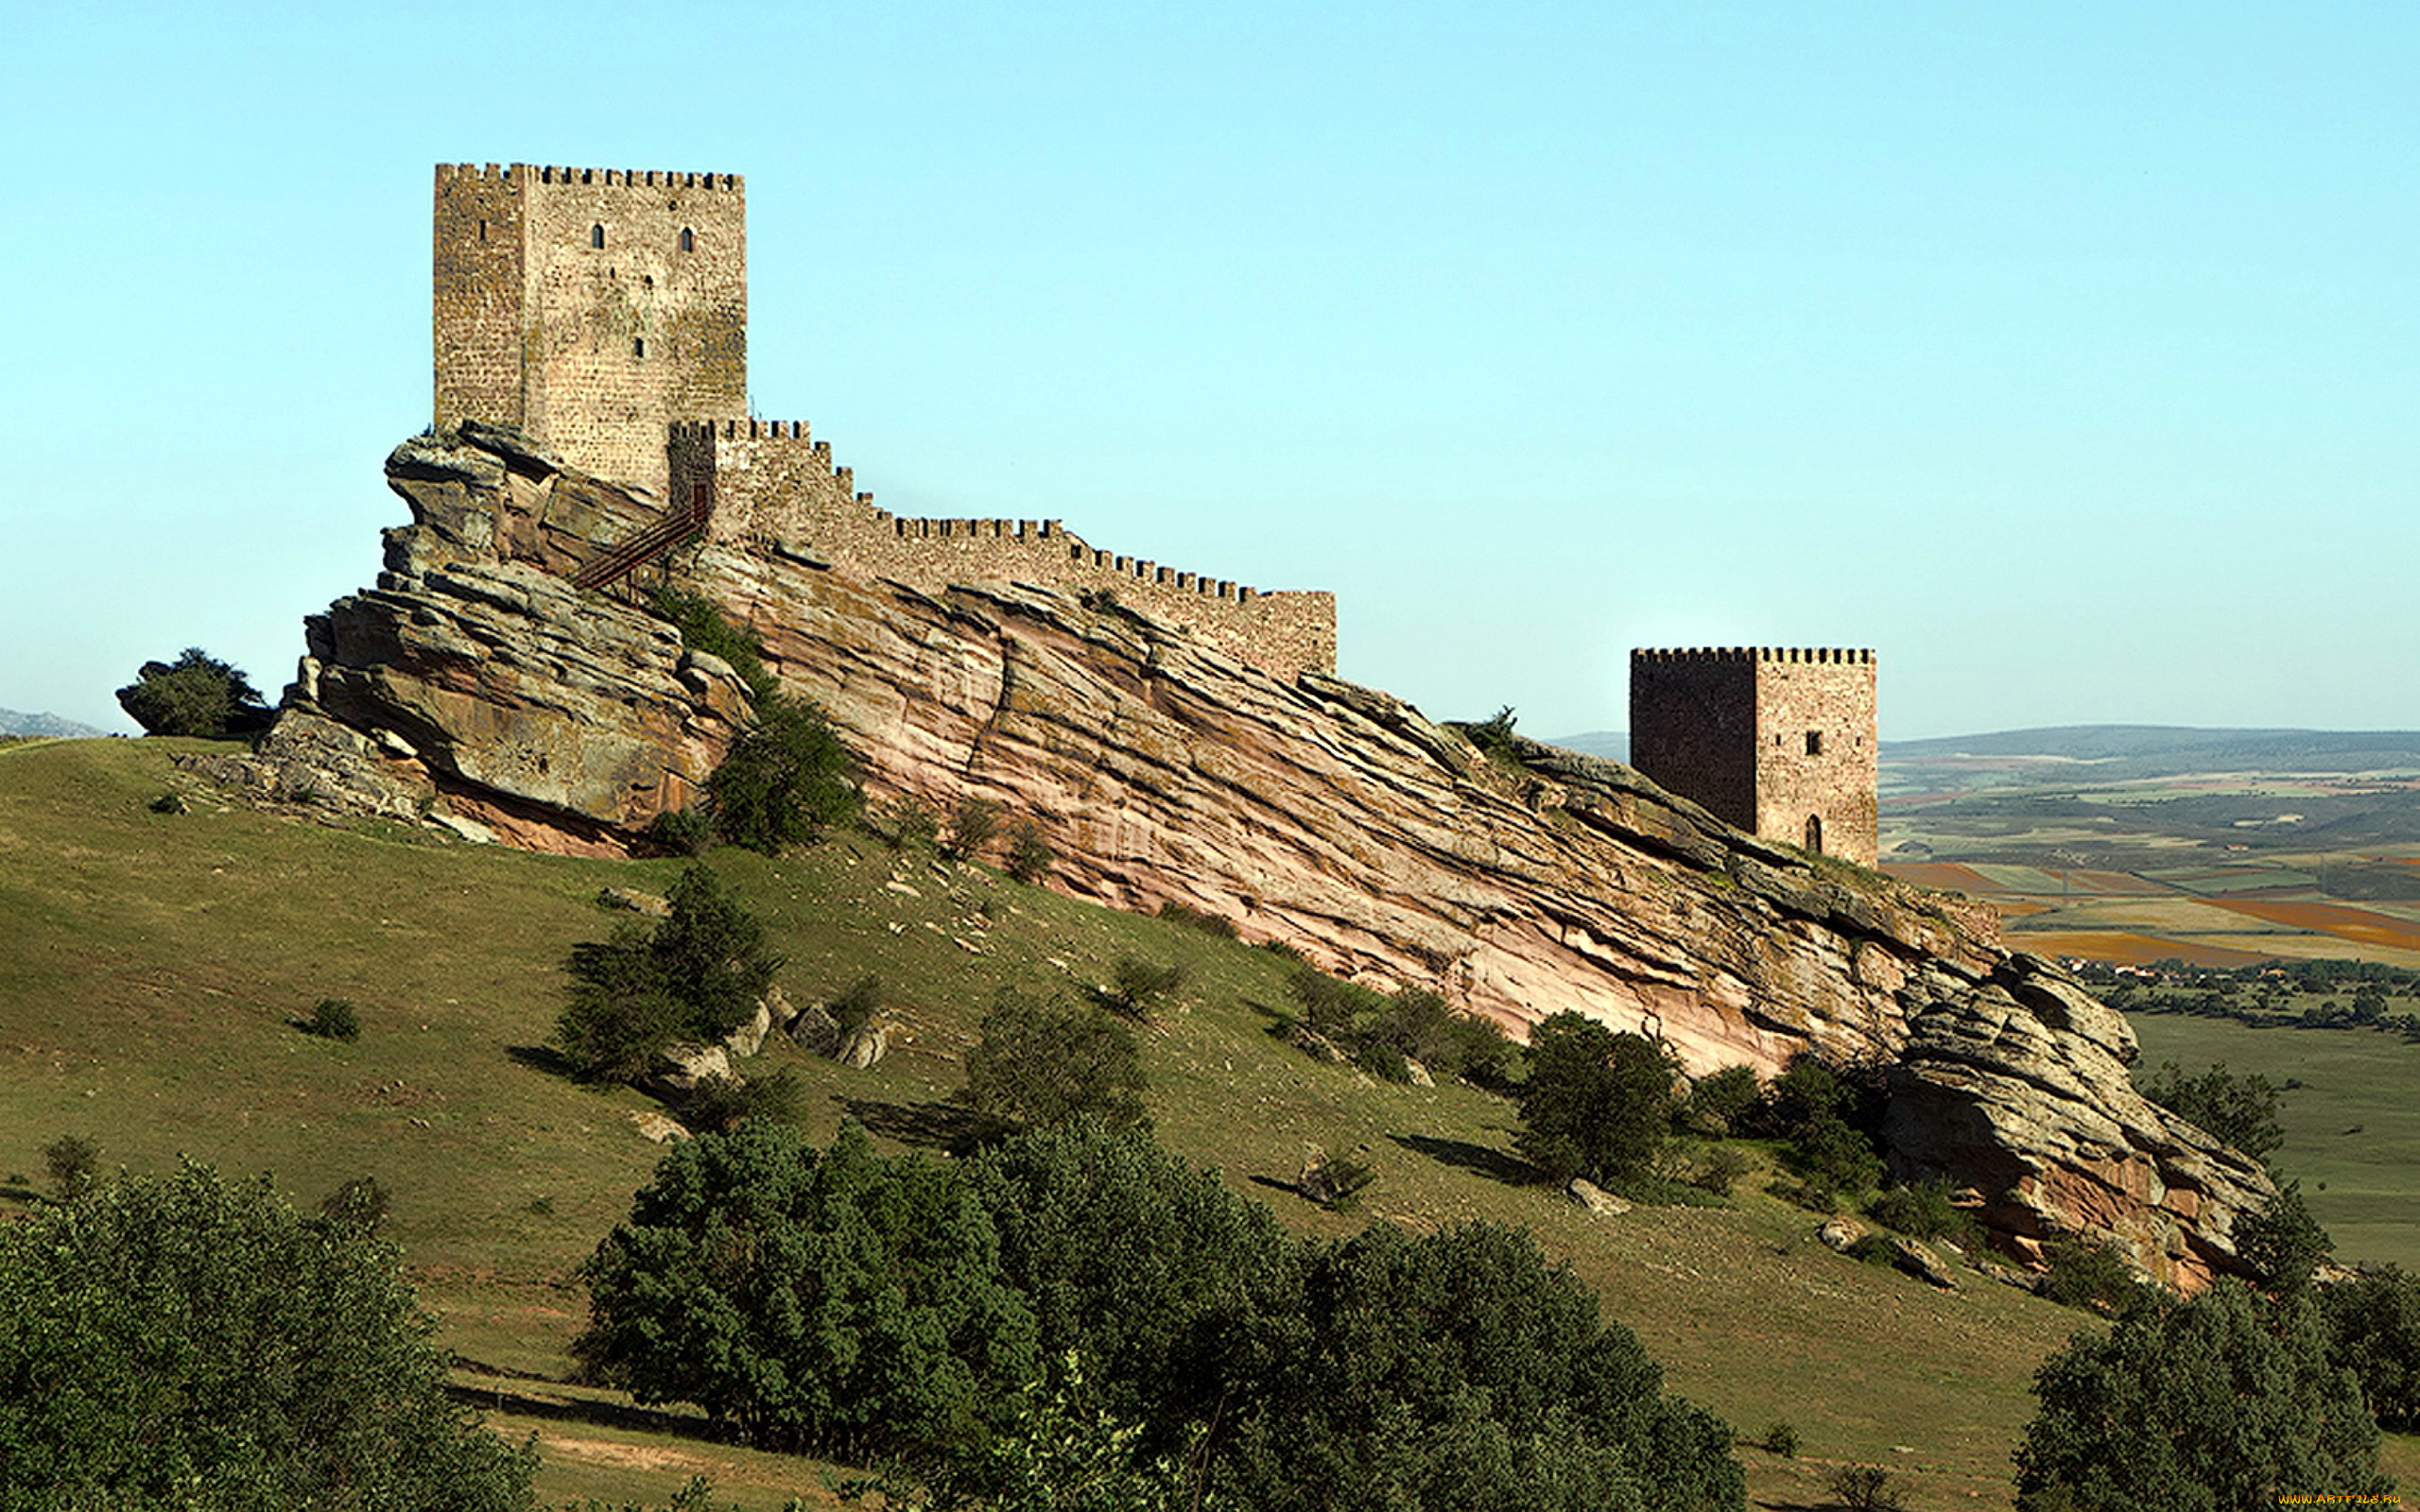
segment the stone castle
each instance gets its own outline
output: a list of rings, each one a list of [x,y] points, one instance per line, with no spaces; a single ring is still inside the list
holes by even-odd
[[[516,165],[439,164],[434,195],[435,421],[441,432],[469,421],[517,427],[566,466],[618,483],[663,511],[658,525],[607,550],[579,570],[582,586],[602,587],[693,534],[804,548],[864,575],[936,593],[952,582],[1017,581],[1122,602],[1184,627],[1235,657],[1281,678],[1336,666],[1335,596],[1325,592],[1270,592],[1093,546],[1054,519],[907,519],[877,508],[803,421],[766,421],[748,416],[745,183],[742,176]]]
[[[1649,778],[1758,836],[1874,866],[1878,852],[1878,748],[1876,661],[1871,649],[1738,647],[1634,650],[1631,665],[1631,764]]]

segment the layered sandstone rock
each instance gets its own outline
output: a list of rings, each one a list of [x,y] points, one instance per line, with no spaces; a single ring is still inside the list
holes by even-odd
[[[1179,902],[1377,986],[1429,986],[1515,1028],[1564,1008],[1665,1037],[1697,1072],[1742,1062],[1770,1074],[1800,1051],[1892,1065],[1893,1160],[1909,1175],[1943,1174],[1983,1192],[1986,1221],[2014,1243],[2068,1229],[2118,1236],[2152,1271],[2189,1284],[2232,1263],[2231,1218],[2267,1191],[2258,1168],[2139,1099],[2127,1083],[2131,1033],[2048,963],[1997,949],[1987,917],[1872,873],[1755,840],[1618,765],[1520,740],[1493,756],[1393,696],[1310,672],[1285,682],[1236,661],[1182,626],[1011,581],[970,581],[937,596],[834,568],[814,543],[725,539],[691,546],[682,576],[758,635],[783,685],[820,702],[863,762],[873,796],[913,795],[943,809],[973,794],[1036,820],[1057,856],[1051,886],[1130,910]],[[315,617],[297,700],[412,757],[446,798],[520,842],[612,850],[659,812],[688,802],[747,713],[744,691],[720,663],[685,652],[668,627],[603,595],[574,590],[564,575],[649,521],[630,496],[556,467],[510,433],[472,430],[407,442],[389,463],[416,524],[392,533],[380,585]]]

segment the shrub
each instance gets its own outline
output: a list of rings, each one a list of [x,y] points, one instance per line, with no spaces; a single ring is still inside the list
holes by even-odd
[[[1231,919],[1196,909],[1179,901],[1171,900],[1163,903],[1158,911],[1159,919],[1214,936],[1233,939],[1238,937],[1238,929]]]
[[[2142,1298],[2145,1289],[2123,1252],[2113,1242],[2071,1234],[2051,1242],[2044,1255],[2048,1268],[2041,1286],[2041,1295],[2065,1306],[2100,1309],[2114,1313],[2125,1311]]]
[[[940,832],[940,819],[930,805],[911,795],[903,795],[883,805],[873,816],[876,832],[891,851],[930,850],[936,847]]]
[[[771,856],[795,844],[812,843],[825,828],[850,821],[862,806],[854,761],[815,703],[777,696],[759,701],[753,725],[736,740],[707,783],[716,833],[735,843]]]
[[[632,922],[617,928],[608,941],[576,945],[566,967],[572,978],[571,1004],[559,1019],[553,1040],[583,1077],[603,1080],[633,1080],[644,1074],[654,1053],[675,1040],[717,1040],[749,1020],[783,963],[764,948],[764,926],[724,892],[711,869],[694,864],[683,872],[669,893],[670,915],[652,930]]]
[[[684,646],[714,656],[728,664],[749,687],[752,700],[760,705],[779,696],[777,683],[763,664],[763,645],[752,633],[731,624],[715,603],[704,596],[665,583],[648,593],[648,609],[657,617],[671,623],[681,633]]]
[[[1795,1458],[1801,1446],[1800,1437],[1793,1425],[1785,1420],[1775,1420],[1766,1431],[1759,1444],[1769,1452],[1784,1458]]]
[[[1305,965],[1288,973],[1286,988],[1301,1010],[1303,1022],[1314,1032],[1332,1037],[1349,1036],[1360,1015],[1377,1013],[1385,1004],[1384,996],[1371,989],[1322,972]]]
[[[445,1361],[425,1342],[430,1326],[397,1273],[395,1250],[361,1228],[304,1222],[275,1195],[267,1179],[235,1183],[189,1161],[168,1176],[130,1177],[0,1228],[0,1507],[245,1507],[279,1512],[335,1506],[382,1507],[401,1512],[514,1512],[528,1505],[535,1450],[511,1450],[445,1395]]]
[[[702,809],[662,811],[650,822],[646,832],[647,837],[666,853],[691,856],[702,855],[710,846],[715,831],[713,817]]]
[[[580,1268],[591,1294],[591,1320],[574,1348],[597,1379],[629,1389],[640,1402],[692,1401],[759,1446],[817,1448],[844,1456],[973,1442],[998,1418],[1011,1391],[1035,1372],[1033,1313],[999,1275],[996,1234],[960,1170],[912,1156],[884,1160],[854,1122],[821,1152],[782,1124],[753,1120],[726,1134],[704,1134],[673,1146],[621,1223]]]
[[[252,733],[267,728],[273,713],[239,669],[211,657],[199,647],[188,647],[174,663],[147,662],[139,669],[137,681],[115,691],[120,707],[149,734],[216,738]]]
[[[2175,1061],[2166,1061],[2142,1088],[2144,1095],[2258,1160],[2284,1144],[2284,1135],[2279,1121],[2281,1102],[2279,1090],[2258,1074],[2230,1076],[2223,1062],[2214,1064],[2201,1074],[2188,1076]]]
[[[364,1235],[373,1233],[390,1213],[391,1201],[389,1193],[374,1177],[366,1175],[347,1180],[321,1201],[319,1211],[322,1221],[330,1225]]]
[[[2420,1427],[2420,1281],[2397,1267],[2389,1266],[2343,1283],[2318,1289],[2314,1296],[2329,1332],[2330,1361],[2353,1372],[2380,1425],[2399,1432]]]
[[[1893,1486],[1891,1472],[1877,1466],[1849,1465],[1836,1468],[1827,1477],[1827,1483],[1836,1503],[1849,1512],[1903,1512],[1905,1504]]]
[[[960,799],[953,811],[947,841],[941,848],[942,854],[954,860],[968,861],[976,859],[997,834],[1002,811],[995,801],[975,795],[969,795]]]
[[[1902,1185],[1882,1192],[1868,1206],[1869,1214],[1888,1228],[1919,1240],[1945,1239],[1971,1247],[1979,1241],[1979,1226],[1973,1215],[1954,1203],[1951,1190],[1945,1180],[1932,1180],[1911,1186]]]
[[[1182,963],[1155,964],[1132,955],[1120,955],[1114,964],[1111,984],[1098,994],[1102,1005],[1127,1019],[1147,1020],[1154,1005],[1182,986],[1187,973]]]
[[[360,1031],[355,1007],[349,1000],[338,998],[323,998],[315,1005],[308,1018],[299,1022],[302,1031],[313,1036],[350,1042],[358,1040]]]
[[[827,1009],[841,1036],[846,1037],[869,1023],[879,1010],[885,998],[883,985],[878,975],[868,974],[858,978],[832,1001]]]
[[[1497,713],[1489,719],[1462,726],[1465,736],[1488,758],[1501,762],[1511,762],[1514,759],[1512,744],[1516,718],[1513,709],[1510,705],[1500,707]]]
[[[1531,1031],[1529,1077],[1521,1092],[1520,1126],[1515,1143],[1522,1155],[1561,1182],[1577,1176],[1613,1183],[1647,1172],[1664,1144],[1670,1120],[1678,1064],[1665,1044],[1632,1034],[1617,1034],[1593,1019],[1566,1010],[1546,1019]]]
[[[759,1118],[795,1124],[803,1102],[803,1092],[792,1072],[786,1070],[744,1078],[735,1075],[710,1075],[700,1079],[682,1102],[683,1119],[692,1129],[729,1132],[746,1119]]]
[[[2033,1512],[2062,1505],[2122,1512],[2221,1512],[2274,1504],[2281,1490],[2308,1496],[2375,1495],[2391,1485],[2376,1472],[2377,1432],[2354,1376],[2327,1359],[2325,1328],[2308,1297],[2270,1305],[2230,1278],[2189,1302],[2162,1295],[2133,1308],[2108,1332],[2080,1332],[2038,1370],[2032,1390],[2040,1404],[2017,1452],[2019,1507]]]
[[[1397,1047],[1381,1040],[1360,1043],[1353,1052],[1352,1062],[1357,1068],[1381,1080],[1400,1085],[1410,1084],[1413,1079],[1409,1060]]]
[[[2317,1267],[2332,1250],[2332,1239],[2312,1217],[2300,1196],[2298,1180],[2286,1183],[2258,1211],[2243,1216],[2237,1225],[2236,1241],[2238,1256],[2255,1270],[2273,1292],[2284,1295],[2299,1293],[2308,1285]]]
[[[1602,1318],[1595,1297],[1562,1265],[1548,1264],[1526,1231],[1483,1222],[1455,1225],[1416,1238],[1383,1221],[1351,1240],[1309,1250],[1297,1314],[1262,1322],[1272,1358],[1262,1389],[1236,1407],[1233,1446],[1213,1482],[1256,1512],[1299,1512],[1333,1507],[1740,1508],[1745,1498],[1729,1429],[1704,1411],[1663,1394],[1660,1371],[1628,1331]]]
[[[1755,1104],[1762,1090],[1754,1069],[1743,1065],[1728,1066],[1697,1080],[1692,1086],[1683,1110],[1687,1123],[1699,1132],[1719,1139],[1732,1133],[1733,1123]]]
[[[1037,883],[1047,873],[1057,858],[1036,824],[1029,818],[1020,817],[1011,825],[1009,850],[1005,864],[1006,872],[1015,880],[1029,885]]]
[[[977,1110],[1040,1128],[1053,1127],[1086,1114],[1118,1126],[1146,1126],[1149,1119],[1140,1096],[1146,1085],[1137,1044],[1130,1029],[1100,1009],[1074,1010],[1032,1000],[1005,986],[981,1022],[980,1037],[966,1057],[964,1099]]]
[[[91,1190],[95,1182],[101,1147],[95,1141],[70,1134],[60,1136],[43,1146],[42,1152],[54,1193],[62,1202],[76,1199]]]
[[[1751,1162],[1745,1153],[1729,1145],[1718,1145],[1705,1154],[1698,1170],[1690,1178],[1694,1186],[1719,1196],[1730,1196],[1738,1180],[1751,1169]]]

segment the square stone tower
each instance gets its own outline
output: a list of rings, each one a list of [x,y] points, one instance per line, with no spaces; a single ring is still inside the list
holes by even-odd
[[[438,164],[434,190],[435,420],[441,426],[470,419],[519,426],[571,466],[666,496],[670,422],[745,416],[747,305],[744,180],[738,176],[515,165]]]
[[[1878,854],[1878,738],[1876,660],[1871,649],[1755,647],[1633,651],[1631,666],[1631,764],[1655,782],[1761,837],[1873,866]]]

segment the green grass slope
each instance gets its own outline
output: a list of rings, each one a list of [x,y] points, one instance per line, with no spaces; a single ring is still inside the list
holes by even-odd
[[[269,1170],[306,1207],[349,1177],[373,1173],[395,1196],[390,1229],[468,1383],[492,1391],[506,1430],[541,1435],[548,1497],[667,1495],[694,1472],[750,1508],[818,1492],[818,1467],[727,1447],[564,1380],[586,1301],[571,1271],[617,1218],[661,1152],[637,1130],[648,1099],[568,1083],[539,1053],[560,1006],[566,951],[614,925],[595,898],[609,884],[665,890],[679,864],[582,861],[454,843],[403,829],[298,823],[231,804],[169,765],[177,741],[71,741],[0,749],[0,1171],[14,1188],[40,1181],[42,1144],[69,1132],[99,1141],[105,1168],[158,1169],[183,1152],[236,1171]],[[1185,965],[1189,981],[1144,1036],[1159,1138],[1306,1231],[1343,1235],[1374,1214],[1423,1226],[1475,1216],[1528,1225],[1664,1363],[1670,1383],[1754,1436],[1779,1419],[1797,1427],[1805,1457],[1792,1463],[1743,1449],[1754,1498],[1774,1507],[1820,1503],[1824,1469],[1845,1460],[1890,1465],[1918,1508],[2004,1505],[2031,1371],[2084,1317],[1976,1278],[1956,1296],[1834,1255],[1812,1239],[1813,1217],[1757,1194],[1721,1210],[1660,1209],[1592,1219],[1551,1190],[1506,1179],[1512,1105],[1468,1087],[1400,1088],[1312,1061],[1265,1033],[1286,970],[1279,958],[1150,919],[1115,914],[977,869],[899,862],[871,842],[845,837],[781,861],[720,850],[711,864],[770,925],[793,998],[826,995],[869,971],[887,982],[899,1032],[889,1059],[855,1073],[777,1043],[755,1065],[789,1068],[806,1086],[809,1132],[827,1138],[851,1109],[895,1142],[942,1119],[975,1021],[998,983],[1041,989],[1101,981],[1121,954]],[[1381,1171],[1359,1217],[1332,1214],[1261,1183],[1292,1177],[1308,1144],[1374,1158]],[[289,1023],[328,995],[356,1003],[363,1032],[352,1044],[309,1039]],[[187,794],[191,813],[157,814],[149,801],[171,788]]]

